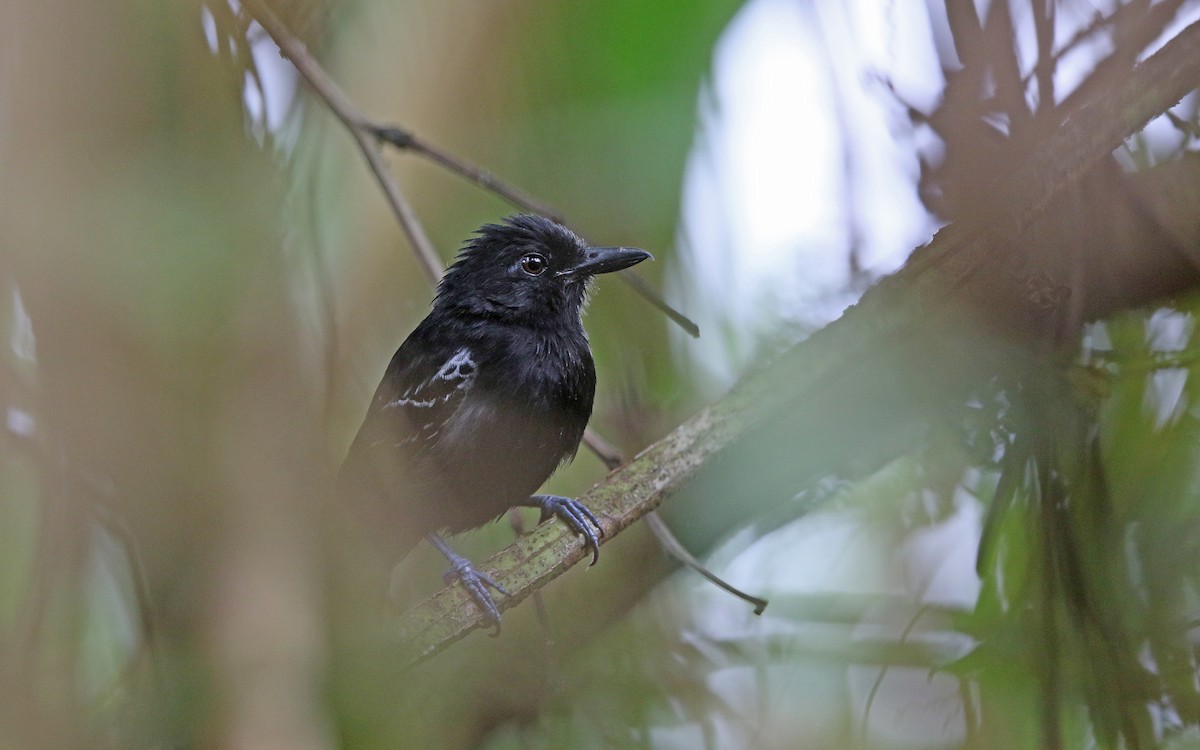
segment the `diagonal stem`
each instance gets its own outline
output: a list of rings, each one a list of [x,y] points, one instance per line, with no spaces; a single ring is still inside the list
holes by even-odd
[[[386,200],[416,254],[425,276],[435,286],[445,268],[411,205],[388,169],[381,150],[375,138],[375,131],[365,114],[347,97],[302,43],[262,0],[244,0],[243,5],[278,46],[282,55],[287,58],[353,137],[385,195]]]

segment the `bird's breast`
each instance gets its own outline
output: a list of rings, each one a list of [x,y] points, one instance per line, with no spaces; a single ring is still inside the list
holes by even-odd
[[[495,372],[501,375],[492,385],[497,392],[507,394],[510,398],[544,409],[571,408],[585,402],[589,413],[595,386],[595,369],[586,337],[580,328],[556,334],[528,332],[514,336],[503,349]]]

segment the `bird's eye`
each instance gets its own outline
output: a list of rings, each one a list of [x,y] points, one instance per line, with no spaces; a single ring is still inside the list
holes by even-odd
[[[521,269],[528,274],[532,276],[537,276],[542,274],[548,267],[548,260],[543,256],[536,253],[530,253],[523,256],[519,261]]]

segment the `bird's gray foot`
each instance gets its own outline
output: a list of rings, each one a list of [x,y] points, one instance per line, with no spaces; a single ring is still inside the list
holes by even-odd
[[[501,630],[500,619],[500,612],[488,588],[490,588],[508,597],[508,592],[491,578],[477,569],[470,560],[454,552],[438,534],[428,534],[427,538],[447,559],[452,567],[442,576],[447,584],[455,580],[459,581],[479,607],[487,622],[494,627],[492,637],[498,636]]]
[[[552,517],[558,517],[576,533],[584,537],[585,549],[590,550],[592,554],[592,566],[599,560],[599,538],[604,532],[597,518],[584,504],[574,499],[553,495],[534,495],[529,498],[528,506],[541,509],[540,523]]]

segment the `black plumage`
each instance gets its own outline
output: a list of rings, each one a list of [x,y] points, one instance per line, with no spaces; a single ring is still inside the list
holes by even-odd
[[[590,247],[566,227],[537,215],[518,215],[480,228],[441,280],[432,310],[393,355],[341,470],[340,486],[401,557],[425,536],[449,557],[456,573],[494,623],[500,615],[486,587],[501,589],[448,548],[439,534],[461,532],[496,519],[514,505],[541,507],[544,518],[556,514],[583,536],[597,559],[599,524],[587,508],[573,499],[533,494],[556,468],[574,457],[592,410],[596,373],[581,315],[592,276],[626,268],[651,256],[640,249]]]

